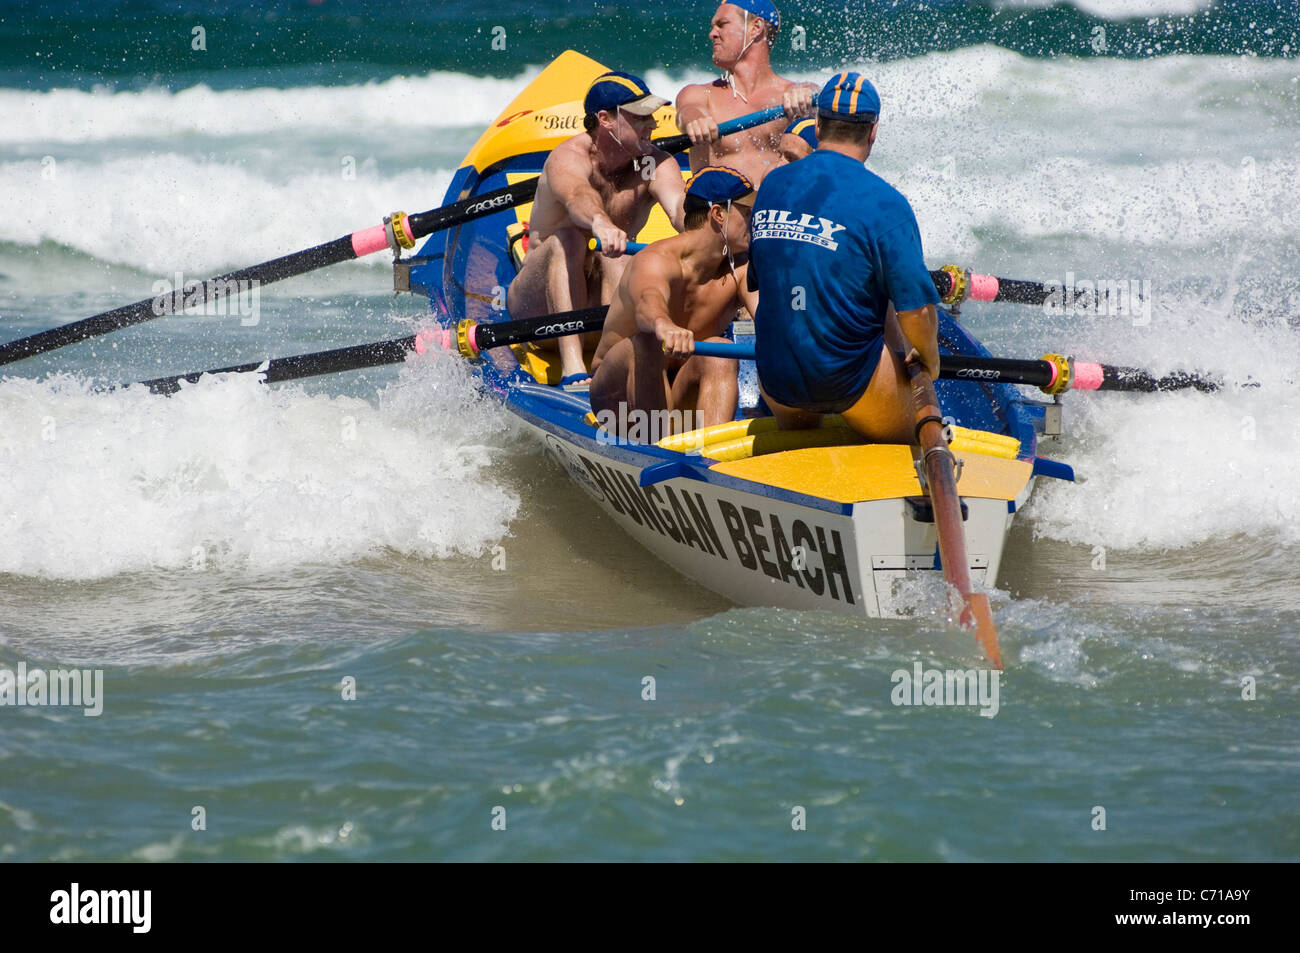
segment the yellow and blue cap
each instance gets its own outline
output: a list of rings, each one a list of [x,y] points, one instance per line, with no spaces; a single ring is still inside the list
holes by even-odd
[[[780,22],[780,16],[771,0],[726,0],[724,1],[738,7],[768,22],[771,26],[774,33],[779,30]]]
[[[817,99],[819,115],[824,118],[850,122],[875,123],[878,119],[880,108],[880,98],[874,86],[861,74],[854,72],[841,72],[825,84]]]
[[[588,114],[594,114],[603,110],[612,112],[619,108],[635,115],[649,116],[661,107],[668,104],[668,100],[652,94],[643,79],[630,73],[612,71],[595,78],[584,99],[584,111]]]
[[[686,194],[713,204],[723,204],[742,198],[755,190],[750,180],[741,173],[728,167],[718,166],[710,166],[703,168],[691,178],[686,187]]]
[[[795,120],[787,126],[783,133],[795,135],[801,138],[815,151],[818,147],[818,142],[816,131],[815,120],[810,118]]]

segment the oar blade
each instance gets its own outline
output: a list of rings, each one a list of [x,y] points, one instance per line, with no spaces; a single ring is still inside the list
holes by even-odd
[[[975,629],[977,642],[994,668],[1000,671],[1004,668],[997,632],[988,598],[985,594],[971,592],[965,599],[965,605],[961,621],[964,627]]]

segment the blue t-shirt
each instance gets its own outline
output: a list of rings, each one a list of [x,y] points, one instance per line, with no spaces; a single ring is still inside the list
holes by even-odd
[[[758,193],[751,222],[750,271],[760,295],[755,325],[757,370],[763,387],[776,401],[793,406],[843,405],[865,391],[880,359],[885,314],[890,300],[899,312],[939,303],[937,292],[924,262],[916,217],[903,195],[852,157],[822,148],[799,162],[774,169],[765,176]]]

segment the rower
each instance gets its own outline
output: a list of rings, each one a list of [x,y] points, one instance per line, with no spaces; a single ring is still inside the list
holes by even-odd
[[[780,140],[779,151],[788,164],[810,155],[818,147],[815,118],[806,118],[793,121],[787,126]]]
[[[752,316],[756,301],[745,287],[744,254],[748,247],[749,216],[753,201],[753,186],[745,176],[730,168],[708,167],[695,174],[686,189],[684,233],[653,243],[640,252],[625,272],[609,310],[593,364],[591,405],[598,418],[607,413],[620,423],[650,414],[651,422],[666,419],[679,424],[675,411],[693,411],[694,428],[726,422],[734,418],[738,393],[736,361],[694,355],[696,341],[724,341],[722,334],[743,306]]]
[[[916,218],[905,196],[863,166],[877,137],[880,99],[872,84],[858,73],[842,72],[827,83],[818,97],[817,150],[796,165],[773,169],[760,188],[752,221],[750,281],[760,291],[756,329],[756,362],[763,396],[782,428],[817,427],[823,413],[838,413],[869,441],[914,444],[914,422],[903,355],[885,344],[886,321],[893,321],[893,308],[911,360],[920,360],[932,378],[938,377],[937,292],[924,260]]]
[[[684,87],[677,96],[678,124],[691,139],[690,159],[692,172],[710,165],[724,165],[739,170],[758,186],[767,171],[783,162],[779,148],[784,126],[781,118],[752,129],[719,138],[718,123],[771,106],[784,106],[787,120],[811,115],[817,86],[807,83],[796,83],[774,74],[769,59],[781,19],[771,0],[734,0],[720,4],[713,18],[709,38],[712,43],[714,64],[725,72],[722,78],[709,84],[694,84]]]
[[[511,316],[517,319],[580,309],[598,304],[608,304],[627,264],[624,254],[629,237],[643,228],[656,201],[660,204],[675,229],[682,229],[683,178],[677,162],[650,142],[654,112],[669,101],[651,94],[642,78],[623,72],[608,72],[596,78],[584,98],[584,132],[562,143],[551,152],[542,169],[531,213],[529,251],[519,273],[509,286],[506,303]],[[563,385],[578,384],[587,379],[581,334],[558,339]],[[588,241],[594,236],[600,243],[600,252],[588,251]]]

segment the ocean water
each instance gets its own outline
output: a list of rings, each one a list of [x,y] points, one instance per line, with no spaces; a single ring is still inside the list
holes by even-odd
[[[1041,482],[1014,529],[993,602],[1007,664],[997,709],[894,706],[894,671],[978,666],[973,638],[946,625],[938,592],[916,585],[914,619],[886,623],[734,606],[643,553],[587,501],[450,354],[416,356],[403,365],[267,388],[250,379],[208,379],[168,400],[103,385],[405,335],[427,322],[427,303],[393,293],[383,255],[262,288],[258,316],[171,316],[0,368],[0,667],[102,669],[102,715],[66,708],[0,707],[0,858],[8,860],[1294,860],[1300,857],[1300,453],[1300,211],[1300,14],[1295,3],[1179,0],[905,3],[784,4],[778,70],[813,81],[847,65],[866,70],[885,101],[872,167],[912,200],[930,261],[1013,278],[1137,281],[1149,290],[1149,314],[1057,314],[1015,305],[968,304],[962,319],[998,356],[1035,357],[1050,351],[1155,370],[1198,369],[1229,382],[1218,394],[1067,395],[1064,434],[1040,450],[1075,467],[1082,483]],[[541,3],[405,5],[325,1],[259,5],[138,2],[0,7],[0,340],[9,340],[148,296],[156,281],[204,277],[344,235],[393,211],[432,209],[481,129],[551,57],[569,46],[646,77],[664,95],[711,75],[704,41],[710,4]]]

